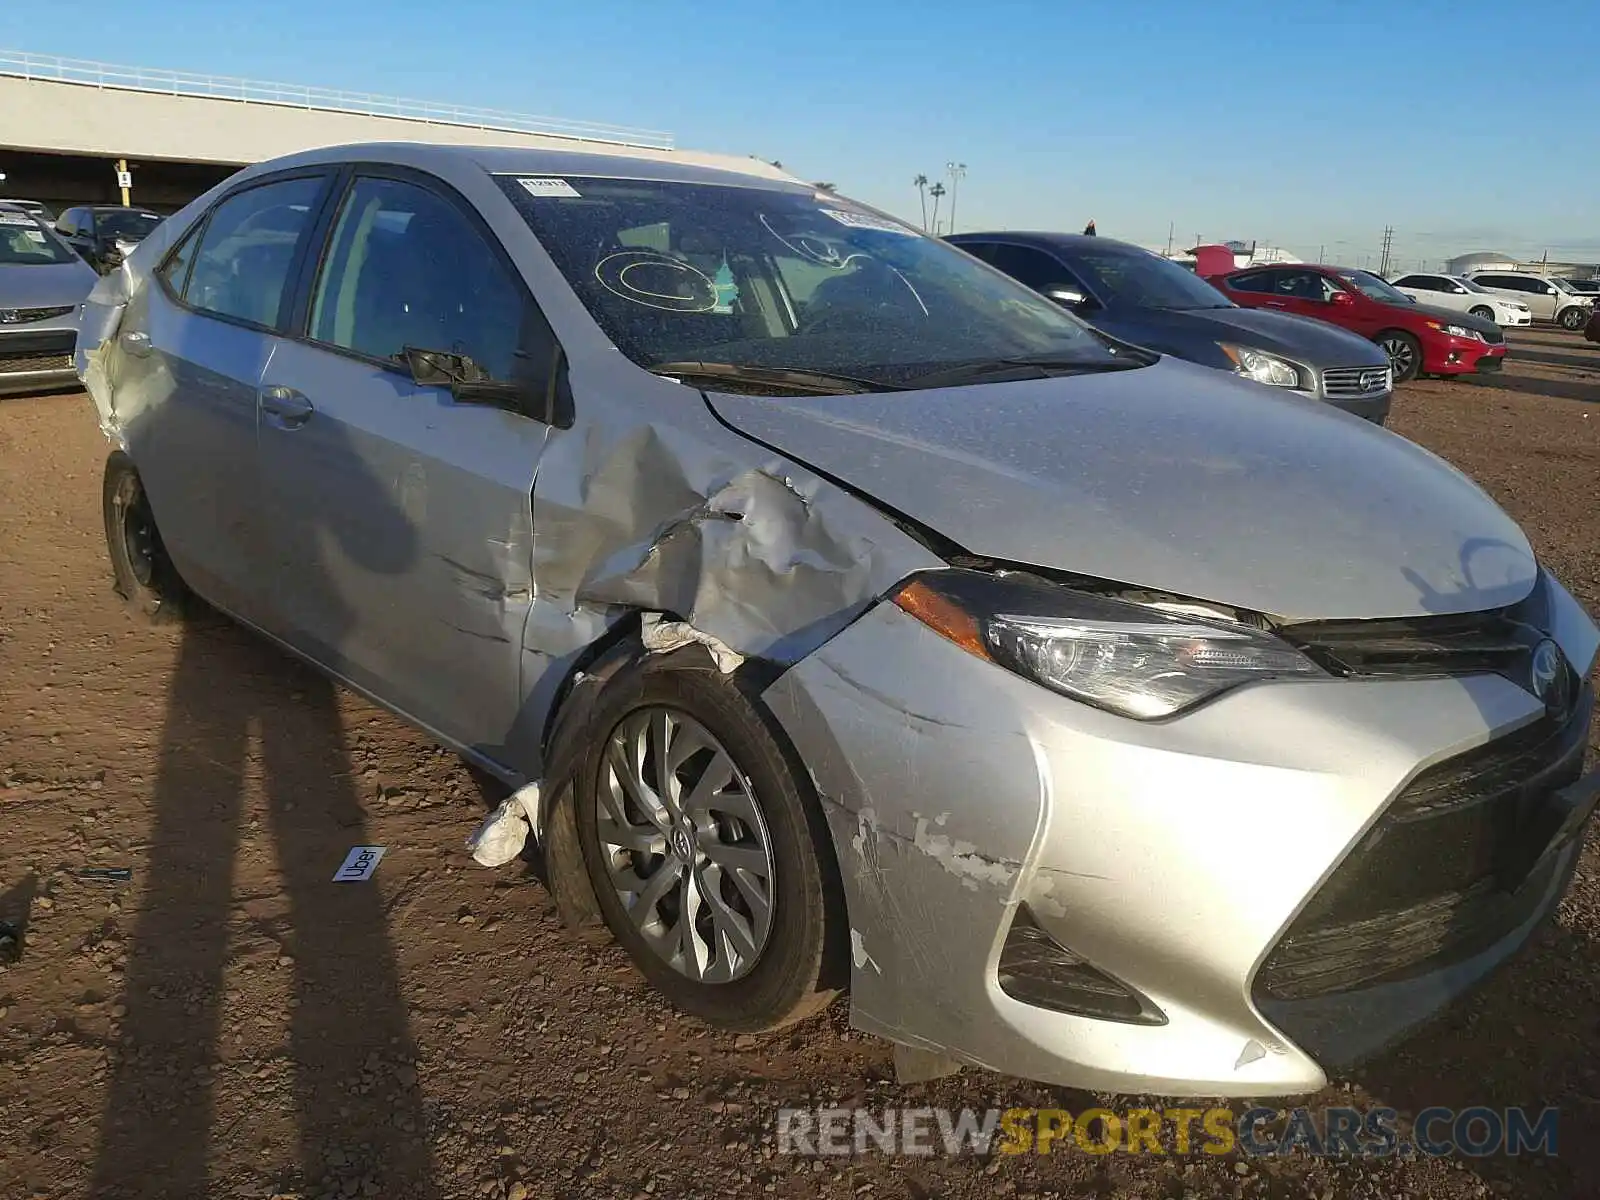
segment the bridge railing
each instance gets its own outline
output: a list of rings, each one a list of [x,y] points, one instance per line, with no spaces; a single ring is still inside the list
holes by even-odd
[[[373,116],[493,131],[538,134],[614,144],[669,149],[674,145],[673,136],[666,132],[429,102],[390,96],[236,78],[119,65],[0,49],[0,75],[96,87]]]

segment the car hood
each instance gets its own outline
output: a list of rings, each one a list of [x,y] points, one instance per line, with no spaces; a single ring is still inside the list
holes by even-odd
[[[1500,335],[1499,327],[1491,320],[1474,316],[1465,311],[1418,303],[1414,305],[1391,306],[1420,314],[1444,324],[1454,324],[1486,334]]]
[[[707,394],[713,410],[732,427],[939,533],[970,553],[1021,565],[1061,570],[1295,619],[1399,617],[1473,611],[1515,602],[1531,592],[1538,568],[1522,531],[1476,485],[1433,454],[1394,434],[1322,404],[1168,357],[1147,368],[1095,375],[904,392],[783,399]]]
[[[53,307],[77,304],[84,300],[99,278],[93,269],[75,257],[73,261],[56,264],[0,264],[0,309]]]
[[[1231,305],[1223,308],[1179,310],[1144,308],[1122,310],[1108,309],[1108,313],[1151,330],[1153,334],[1167,333],[1205,338],[1217,342],[1233,342],[1294,359],[1318,369],[1342,366],[1388,366],[1387,355],[1370,341],[1339,327],[1316,319]]]

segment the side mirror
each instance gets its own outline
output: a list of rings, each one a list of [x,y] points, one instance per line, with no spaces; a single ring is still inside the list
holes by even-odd
[[[1559,295],[1559,290],[1553,286],[1547,286],[1545,290],[1545,295],[1554,296]]]
[[[469,355],[407,346],[402,353],[414,381],[421,386],[448,387],[456,403],[489,406],[542,421],[549,421],[551,414],[546,411],[550,406],[521,384],[495,381]]]
[[[1329,298],[1329,302],[1335,305],[1342,305],[1346,306],[1354,304],[1354,297],[1349,293],[1341,290],[1331,294]]]
[[[1085,295],[1072,288],[1061,286],[1047,288],[1043,294],[1049,299],[1068,308],[1075,308],[1085,305],[1088,299]]]

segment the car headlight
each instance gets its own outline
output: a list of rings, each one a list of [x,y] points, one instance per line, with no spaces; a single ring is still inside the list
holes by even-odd
[[[1276,386],[1301,387],[1300,368],[1287,360],[1252,348],[1226,343],[1218,343],[1219,347],[1232,362],[1236,373],[1259,382]]]
[[[1426,323],[1428,327],[1439,331],[1451,336],[1481,341],[1485,340],[1484,336],[1479,332],[1457,324],[1444,324],[1437,322],[1430,321]]]
[[[1129,602],[1071,589],[1027,576],[954,569],[914,575],[890,597],[897,606],[966,651],[1071,698],[1134,719],[1166,718],[1227,690],[1254,681],[1287,676],[1320,677],[1325,673],[1301,653],[1266,631],[1232,621],[1220,614]]]

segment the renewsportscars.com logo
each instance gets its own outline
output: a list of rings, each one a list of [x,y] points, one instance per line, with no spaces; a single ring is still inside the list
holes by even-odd
[[[803,1156],[896,1155],[1010,1155],[1079,1152],[1094,1154],[1208,1155],[1353,1157],[1556,1155],[1559,1111],[1476,1106],[1459,1109],[1432,1107],[1420,1111],[1408,1125],[1393,1108],[1250,1108],[1240,1113],[1231,1108],[1092,1108],[1076,1113],[1063,1109],[831,1108],[785,1108],[778,1111],[776,1137],[778,1153]]]

